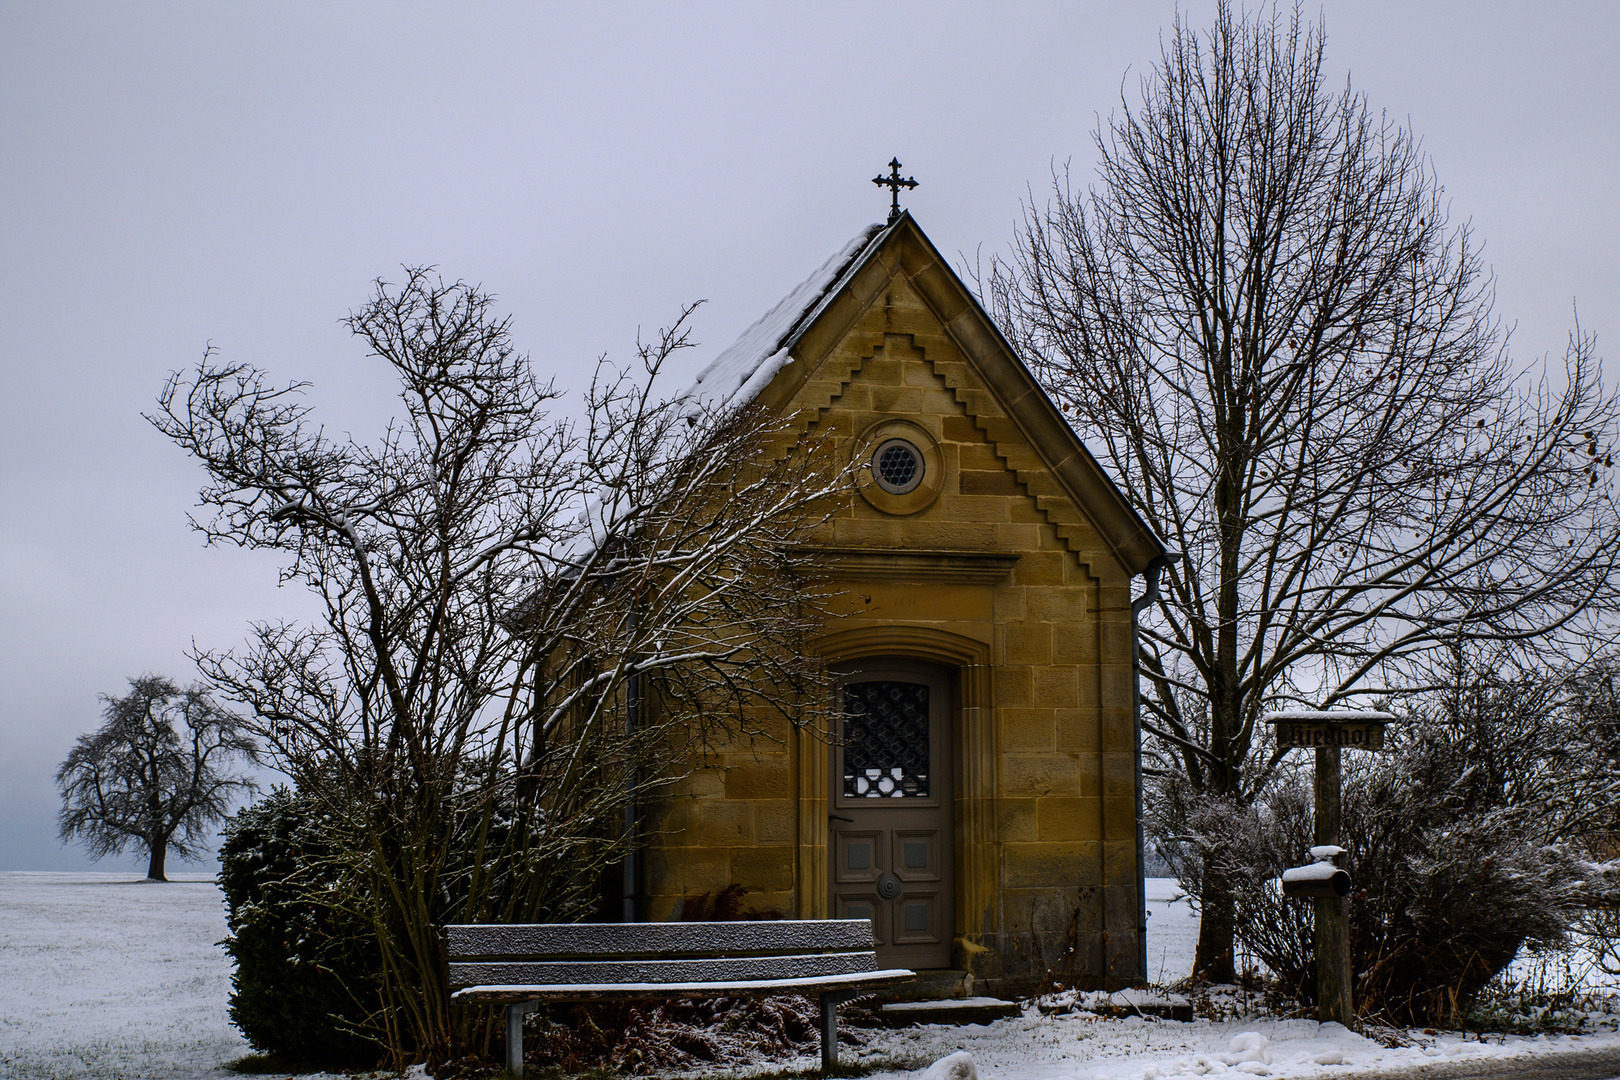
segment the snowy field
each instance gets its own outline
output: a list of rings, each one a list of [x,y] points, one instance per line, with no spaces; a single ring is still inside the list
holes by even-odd
[[[136,876],[107,873],[42,873],[0,872],[0,1077],[21,1080],[86,1077],[181,1078],[202,1076],[250,1051],[226,1015],[231,963],[216,943],[226,936],[222,896],[210,875],[179,875],[169,883],[148,883]]]
[[[210,879],[194,875],[168,884],[147,884],[130,875],[0,872],[0,1079],[107,1078],[146,1080],[235,1076],[221,1065],[250,1052],[226,1016],[230,964],[217,942],[225,936],[221,895]],[[961,1050],[973,1056],[981,1080],[1157,1080],[1228,1073],[1285,1078],[1326,1077],[1370,1070],[1395,1071],[1442,1062],[1548,1053],[1577,1048],[1620,1049],[1620,1037],[1611,1032],[1579,1038],[1512,1039],[1484,1044],[1448,1034],[1420,1038],[1420,1045],[1390,1050],[1337,1026],[1298,1021],[1167,1022],[1099,1019],[1087,1012],[1049,1017],[1029,1008],[1024,1016],[985,1027],[927,1026],[873,1034],[869,1043],[844,1055],[917,1062],[937,1061]],[[1188,973],[1198,921],[1170,881],[1150,881],[1150,966],[1157,981],[1172,981]],[[792,1066],[814,1071],[819,1060],[809,1056]],[[902,1080],[904,1072],[879,1072],[878,1080]]]
[[[1198,915],[1182,894],[1177,882],[1170,878],[1148,878],[1145,883],[1148,905],[1148,954],[1147,973],[1150,981],[1162,985],[1174,983],[1191,974],[1199,925]]]

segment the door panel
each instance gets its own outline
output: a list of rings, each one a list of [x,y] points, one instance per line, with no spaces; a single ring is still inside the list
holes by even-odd
[[[879,849],[884,840],[883,832],[874,830],[854,831],[847,827],[834,833],[837,865],[841,872],[840,880],[852,885],[875,884],[883,872]]]
[[[954,923],[952,862],[951,715],[950,681],[943,668],[898,660],[870,662],[841,675],[835,687],[839,731],[831,749],[832,908],[838,917],[871,918],[881,963],[922,969],[949,967]]]
[[[894,868],[894,873],[905,883],[942,880],[939,852],[941,836],[937,830],[895,829],[892,834],[892,847],[891,864]]]

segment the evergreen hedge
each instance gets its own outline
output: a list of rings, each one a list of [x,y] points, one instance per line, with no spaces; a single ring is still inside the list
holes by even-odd
[[[334,819],[317,811],[310,800],[279,787],[267,797],[235,814],[226,824],[219,879],[225,895],[229,936],[223,944],[235,963],[229,1015],[255,1049],[289,1065],[312,1065],[327,1070],[376,1064],[384,1052],[371,1025],[380,1012],[379,979],[381,960],[365,897],[339,856],[343,845]]]

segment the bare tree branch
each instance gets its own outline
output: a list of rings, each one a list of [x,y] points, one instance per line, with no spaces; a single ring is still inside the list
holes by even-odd
[[[1203,790],[1226,801],[1251,799],[1271,775],[1257,720],[1271,703],[1352,704],[1378,696],[1444,641],[1567,640],[1614,602],[1620,535],[1610,488],[1617,400],[1602,388],[1594,341],[1575,328],[1561,365],[1515,365],[1492,309],[1493,286],[1467,225],[1451,223],[1445,197],[1415,136],[1323,76],[1324,34],[1289,13],[1239,19],[1223,1],[1212,30],[1202,36],[1180,20],[1140,93],[1096,132],[1101,184],[1081,193],[1059,174],[1048,207],[1027,209],[1012,260],[993,265],[985,290],[1000,319],[1150,526],[1187,557],[1163,594],[1143,657],[1164,752]],[[1229,979],[1229,940],[1217,898],[1208,896],[1198,967]]]
[[[823,619],[804,580],[804,538],[850,481],[826,444],[794,438],[779,421],[749,410],[712,412],[658,395],[657,380],[670,357],[688,347],[688,308],[623,370],[601,361],[578,421],[549,416],[558,396],[517,349],[487,292],[410,268],[399,287],[380,281],[371,300],[346,322],[397,377],[403,412],[374,445],[329,438],[302,402],[303,384],[274,385],[259,371],[205,357],[194,371],[169,379],[150,422],[199,460],[209,477],[200,499],[213,516],[197,524],[210,540],[278,551],[324,607],[317,625],[258,624],[245,648],[195,655],[208,680],[248,707],[274,762],[354,829],[378,911],[389,1016],[381,1021],[399,1055],[416,1047],[434,1063],[463,1052],[476,1033],[450,1010],[437,926],[445,922],[569,920],[593,913],[600,876],[635,840],[622,829],[625,805],[651,796],[691,767],[707,739],[778,736],[821,696],[822,671],[805,643]]]

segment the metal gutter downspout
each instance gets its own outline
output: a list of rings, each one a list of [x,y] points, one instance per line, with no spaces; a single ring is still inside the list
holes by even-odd
[[[636,794],[636,774],[632,771],[627,774],[625,782],[627,799],[624,814],[625,834],[629,840],[622,868],[622,893],[621,920],[629,924],[637,921],[638,868],[637,849],[639,821]],[[625,724],[627,743],[633,738],[639,723],[640,699],[639,675],[630,675],[627,681]]]
[[[1136,835],[1136,869],[1138,900],[1138,959],[1140,979],[1145,983],[1148,973],[1147,924],[1148,916],[1145,892],[1145,834],[1143,825],[1144,791],[1142,764],[1142,734],[1140,681],[1141,663],[1138,619],[1141,612],[1159,599],[1159,583],[1162,570],[1182,557],[1179,552],[1168,552],[1152,559],[1143,572],[1145,587],[1143,595],[1132,602],[1130,609],[1131,617]]]

